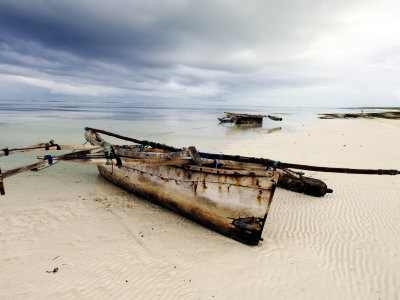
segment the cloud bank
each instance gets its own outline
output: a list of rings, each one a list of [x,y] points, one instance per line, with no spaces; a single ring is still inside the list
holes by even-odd
[[[94,0],[82,1],[33,0],[0,1],[0,99],[98,99],[119,100],[206,101],[283,106],[400,106],[400,2],[387,0],[377,1],[327,1],[323,0],[243,1],[230,0],[210,1],[171,0],[143,1],[118,0],[112,1]]]

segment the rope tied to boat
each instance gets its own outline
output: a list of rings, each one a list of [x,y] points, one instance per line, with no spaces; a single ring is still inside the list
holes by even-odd
[[[57,150],[61,150],[61,148],[59,144],[55,144],[53,140],[52,139],[49,143],[52,148],[53,146],[57,147]],[[48,150],[50,149],[45,149]]]
[[[5,156],[8,156],[9,154],[9,149],[7,148],[5,148],[0,151],[3,151]]]
[[[142,152],[148,148],[150,146],[148,145],[142,144],[140,147],[140,151]],[[148,143],[150,142],[146,141],[144,142]]]
[[[50,155],[45,155],[44,158],[46,160],[48,160],[49,165],[52,165],[53,163],[53,157]]]
[[[214,159],[213,162],[212,166],[213,168],[217,168],[218,164],[216,159]]]
[[[110,163],[109,158],[110,160],[111,150],[111,146],[107,146],[106,162],[106,165],[109,165]]]
[[[107,152],[105,156],[106,158],[106,165],[110,165],[110,159],[111,159],[115,158],[116,162],[116,166],[122,166],[122,162],[121,158],[118,155],[117,156],[113,147],[109,145],[108,147],[107,145]],[[113,166],[112,162],[111,165]]]

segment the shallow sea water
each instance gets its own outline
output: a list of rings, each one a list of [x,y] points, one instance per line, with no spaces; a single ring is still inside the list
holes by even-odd
[[[73,143],[77,144],[83,141],[83,128],[87,126],[102,129],[137,138],[170,144],[180,147],[194,145],[205,151],[218,150],[222,151],[225,143],[229,143],[239,139],[264,137],[269,134],[278,134],[282,132],[292,131],[303,124],[315,121],[320,113],[334,113],[352,111],[356,109],[292,108],[260,106],[233,106],[218,104],[188,105],[150,105],[142,103],[116,102],[79,102],[57,101],[22,101],[0,100],[0,148],[26,145],[51,138],[62,144]],[[232,124],[219,124],[217,118],[224,116],[224,111],[254,114],[268,114],[283,117],[283,122],[278,122],[265,118],[262,126],[236,126]]]
[[[176,214],[124,191],[101,178],[95,166],[60,163],[39,172],[27,172],[5,179],[6,196],[1,198],[0,225],[1,264],[0,299],[77,299],[134,299],[267,299],[399,299],[398,192],[397,178],[351,176],[338,176],[334,174],[320,174],[316,177],[325,181],[335,192],[323,198],[315,198],[277,189],[263,234],[264,241],[257,247],[249,247],[220,235]],[[374,139],[361,137],[363,132],[350,126],[357,134],[355,144],[347,129],[349,122],[336,122],[338,128],[323,121],[324,126],[296,132],[302,125],[317,121],[317,113],[359,112],[355,109],[236,107],[219,105],[191,106],[152,106],[127,103],[0,101],[0,148],[25,146],[54,139],[58,144],[82,144],[85,125],[132,137],[164,143],[179,147],[196,146],[199,151],[261,156],[296,162],[307,160],[311,163],[324,162],[326,157],[349,164],[363,153],[374,154],[375,139],[387,145],[387,137],[398,140],[390,125],[380,125],[381,130],[391,133],[385,136],[375,133]],[[217,119],[225,111],[277,115],[283,118],[282,123],[265,119],[261,127],[243,127],[226,124],[219,125]],[[0,165],[3,171],[35,161],[37,155],[49,154],[45,152],[32,152],[0,157]],[[378,165],[400,159],[388,146]],[[58,274],[48,274],[56,265],[59,269]],[[322,141],[330,133],[332,140]]]
[[[319,113],[340,113],[360,110],[358,109],[322,108],[295,108],[260,106],[234,106],[210,103],[199,105],[176,105],[168,104],[150,105],[146,103],[116,102],[97,102],[93,101],[81,102],[68,101],[0,100],[0,149],[28,146],[53,139],[57,144],[82,144],[86,142],[83,136],[85,127],[92,127],[139,139],[163,143],[176,147],[186,147],[194,145],[199,151],[212,153],[240,154],[251,153],[251,143],[246,150],[234,145],[242,140],[264,140],[266,149],[268,149],[269,136],[294,131],[302,125],[316,121]],[[283,118],[283,121],[274,121],[264,117],[263,125],[236,125],[229,123],[219,123],[217,117],[223,117],[225,111],[242,113],[274,115]],[[34,162],[37,156],[48,154],[44,152],[30,152],[11,156],[6,159],[0,159],[0,166],[3,171],[17,166]],[[108,141],[118,144],[126,144],[126,142],[107,137]],[[91,166],[79,166],[80,169],[96,169]],[[234,149],[235,153],[228,153],[224,152],[227,148]],[[264,157],[268,157],[267,150]]]

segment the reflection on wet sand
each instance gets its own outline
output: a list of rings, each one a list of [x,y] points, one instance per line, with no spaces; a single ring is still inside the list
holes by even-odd
[[[218,125],[226,128],[226,133],[229,134],[233,134],[246,131],[251,131],[264,132],[268,134],[278,131],[282,130],[282,127],[264,128],[263,128],[262,124],[257,123],[249,124],[239,124],[225,123],[221,123]]]
[[[268,135],[269,133],[273,133],[273,132],[282,130],[282,127],[274,127],[276,128],[272,128],[268,130],[267,131]]]

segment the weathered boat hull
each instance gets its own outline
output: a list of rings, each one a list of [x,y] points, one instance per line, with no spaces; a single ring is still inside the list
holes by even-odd
[[[231,118],[235,124],[262,124],[263,120],[263,117],[252,117],[240,116],[232,115]]]
[[[201,168],[197,170],[189,170],[184,167],[173,166],[141,167],[115,167],[99,165],[98,168],[101,175],[108,180],[132,192],[181,214],[220,233],[239,241],[251,245],[258,245],[271,203],[279,174],[273,171],[266,171],[261,175],[249,176],[230,174],[219,174],[204,172]]]

